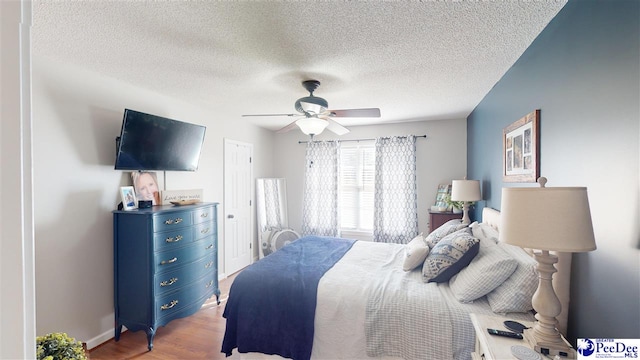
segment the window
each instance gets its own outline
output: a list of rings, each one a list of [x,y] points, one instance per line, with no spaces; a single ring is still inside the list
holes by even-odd
[[[342,234],[364,233],[373,234],[375,163],[375,147],[374,143],[355,142],[351,143],[341,143],[340,153],[339,194],[339,205],[340,229]]]

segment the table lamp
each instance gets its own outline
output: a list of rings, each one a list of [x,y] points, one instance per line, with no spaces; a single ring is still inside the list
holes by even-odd
[[[463,204],[463,213],[462,224],[469,224],[470,220],[468,212],[470,202],[478,201],[481,200],[480,184],[478,180],[468,180],[453,180],[452,184],[451,201],[461,201]]]
[[[558,263],[558,257],[548,251],[567,252],[584,252],[596,250],[596,247],[586,187],[545,187],[547,179],[542,177],[537,180],[541,187],[525,188],[502,188],[500,241],[525,248],[537,250],[533,255],[538,263],[537,269],[539,280],[538,288],[531,299],[537,321],[532,329],[525,330],[524,337],[537,352],[553,356],[557,355],[574,358],[575,353],[557,330],[557,317],[561,312],[561,304],[552,285],[553,274],[557,271],[554,264]]]

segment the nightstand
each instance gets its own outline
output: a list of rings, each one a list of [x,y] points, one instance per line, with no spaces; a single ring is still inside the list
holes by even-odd
[[[429,232],[433,231],[448,221],[454,219],[462,219],[463,213],[443,212],[435,212],[429,211]]]
[[[511,352],[511,346],[518,345],[528,347],[527,341],[523,339],[522,340],[488,334],[487,328],[509,331],[505,327],[503,323],[506,319],[501,317],[477,314],[469,314],[476,334],[476,339],[475,352],[471,354],[473,360],[495,360],[516,359]],[[533,326],[533,322],[516,320],[524,325],[529,327]]]

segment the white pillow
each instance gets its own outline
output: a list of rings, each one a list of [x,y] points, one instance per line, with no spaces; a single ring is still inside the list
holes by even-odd
[[[421,233],[410,241],[405,247],[405,259],[403,265],[403,271],[410,271],[418,267],[424,263],[424,261],[428,255],[430,249],[425,240],[422,233]]]
[[[475,222],[470,225],[473,236],[477,238],[482,241],[483,240],[491,240],[494,244],[498,242],[499,236],[498,231],[489,225],[485,223],[479,223]]]
[[[428,245],[431,249],[442,239],[448,235],[455,232],[459,230],[467,227],[467,225],[461,223],[461,219],[453,219],[448,221],[436,229],[429,233],[426,239]]]
[[[462,302],[471,302],[487,294],[496,288],[512,275],[519,263],[516,260],[490,239],[484,239],[480,241],[480,247],[478,255],[464,268],[449,281],[450,288],[458,301]]]
[[[494,290],[487,294],[487,299],[493,312],[497,313],[520,312],[527,312],[533,309],[531,302],[533,296],[538,286],[537,261],[521,248],[516,246],[503,243],[498,243],[498,247],[504,250],[518,262],[518,266],[512,275]]]

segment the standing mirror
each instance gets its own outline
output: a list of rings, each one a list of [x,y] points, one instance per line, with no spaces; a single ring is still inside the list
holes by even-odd
[[[260,178],[256,180],[256,214],[258,230],[258,238],[260,246],[260,258],[264,257],[297,237],[296,233],[288,229],[286,186],[285,178]],[[274,236],[278,235],[280,241],[275,241]]]

